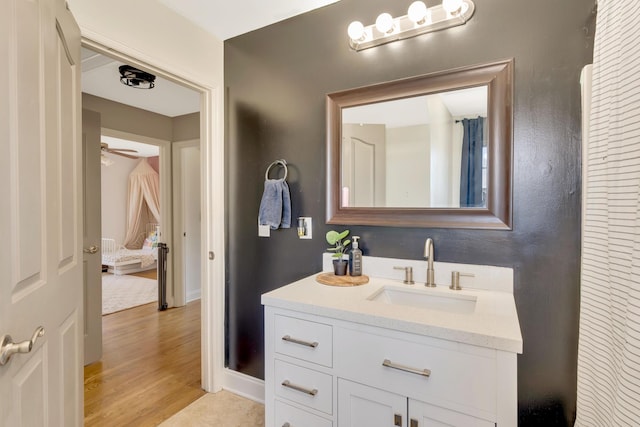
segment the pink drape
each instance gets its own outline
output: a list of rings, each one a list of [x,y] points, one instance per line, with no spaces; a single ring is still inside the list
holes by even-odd
[[[146,158],[142,158],[139,163],[129,176],[129,185],[128,192],[129,196],[127,206],[127,229],[124,242],[124,246],[130,249],[137,249],[141,248],[145,237],[146,225],[150,223],[160,223],[159,184],[159,175],[149,164]]]

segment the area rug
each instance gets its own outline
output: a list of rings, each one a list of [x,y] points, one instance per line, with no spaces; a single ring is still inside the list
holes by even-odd
[[[158,288],[157,281],[149,279],[128,275],[124,275],[102,274],[102,314],[104,315],[116,312],[157,301],[158,295]]]

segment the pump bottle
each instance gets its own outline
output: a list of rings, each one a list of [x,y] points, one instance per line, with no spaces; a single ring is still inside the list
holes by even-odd
[[[359,248],[358,240],[361,238],[358,236],[353,236],[352,249],[349,256],[350,260],[349,259],[350,275],[353,276],[362,276],[362,252]]]

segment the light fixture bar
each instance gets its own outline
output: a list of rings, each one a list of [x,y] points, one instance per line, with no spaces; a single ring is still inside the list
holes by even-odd
[[[349,36],[351,49],[358,51],[388,43],[413,37],[420,35],[453,27],[463,25],[472,17],[475,10],[475,5],[472,0],[462,0],[460,9],[452,13],[448,13],[441,4],[428,8],[428,14],[423,23],[416,23],[410,19],[408,15],[401,16],[393,19],[393,26],[390,31],[383,33],[376,28],[376,24],[369,25],[362,28],[362,36],[357,39],[352,38],[352,35]]]

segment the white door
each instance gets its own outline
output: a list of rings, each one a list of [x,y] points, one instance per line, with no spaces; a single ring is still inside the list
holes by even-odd
[[[201,242],[201,206],[200,173],[200,153],[199,140],[177,142],[172,144],[173,162],[173,203],[174,237],[173,260],[174,272],[175,306],[181,306],[201,297],[201,261],[202,257]]]
[[[200,231],[201,227],[200,202],[200,146],[186,148],[182,150],[182,190],[183,210],[182,214],[183,234],[183,244],[184,252],[182,261],[184,268],[184,279],[187,302],[200,298],[201,268],[201,238]]]
[[[352,124],[345,124],[342,129],[343,133],[342,156],[342,187],[349,187],[349,206],[356,207],[364,207],[385,206],[386,186],[386,156],[385,152],[386,140],[385,125],[368,124],[364,125]]]
[[[88,110],[82,110],[83,181],[83,262],[84,306],[85,321],[84,326],[84,366],[97,361],[102,357],[102,304],[101,239],[101,169],[100,156],[101,152],[100,143],[100,113]]]
[[[28,354],[16,354],[0,368],[0,426],[81,426],[83,421],[83,393],[82,220],[80,116],[80,31],[63,0],[6,0],[0,15],[0,99],[0,199],[0,241],[2,245],[0,260],[0,336],[11,335],[16,342],[30,339],[38,326],[44,327],[44,336],[38,338]],[[30,346],[26,343],[21,348],[26,352]]]
[[[338,379],[338,427],[387,427],[392,426],[407,427],[407,397],[342,379]]]

